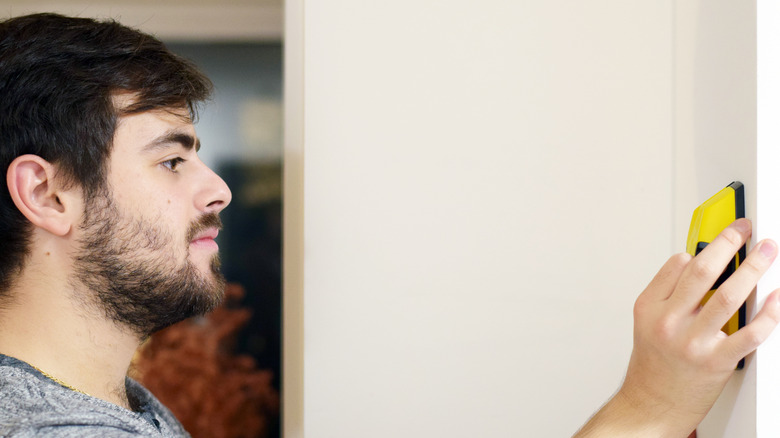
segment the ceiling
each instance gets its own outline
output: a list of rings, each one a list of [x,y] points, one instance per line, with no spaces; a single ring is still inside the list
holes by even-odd
[[[14,16],[37,12],[55,12],[71,15],[87,17],[112,18],[132,27],[136,27],[168,41],[281,41],[283,34],[283,0],[103,0],[99,1],[77,0],[56,0],[52,1],[30,0],[0,0],[0,16]]]

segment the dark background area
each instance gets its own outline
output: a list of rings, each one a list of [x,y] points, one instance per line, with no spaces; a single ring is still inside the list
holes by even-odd
[[[273,387],[281,394],[281,273],[282,217],[282,49],[281,44],[221,43],[168,43],[171,50],[195,62],[215,83],[214,100],[202,108],[196,128],[202,143],[201,158],[225,180],[233,194],[233,201],[221,214],[225,226],[218,238],[224,273],[228,282],[240,284],[246,291],[242,304],[254,314],[237,338],[236,353],[249,355],[255,359],[258,368],[273,372]],[[279,416],[270,420],[269,437],[280,437]]]

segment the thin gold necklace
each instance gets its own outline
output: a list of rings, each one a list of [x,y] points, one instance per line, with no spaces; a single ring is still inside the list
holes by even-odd
[[[55,377],[47,373],[34,365],[30,364],[30,366],[39,372],[46,377],[57,383],[62,386],[73,391],[92,397],[89,394],[74,387]]]

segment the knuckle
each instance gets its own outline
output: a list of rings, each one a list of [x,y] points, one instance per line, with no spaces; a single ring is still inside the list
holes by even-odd
[[[721,236],[728,242],[732,245],[736,247],[741,246],[743,242],[743,238],[742,234],[735,229],[730,227],[728,227],[721,232]]]
[[[769,307],[765,313],[768,318],[776,325],[780,322],[780,309],[777,308],[777,306],[769,306]]]
[[[687,363],[698,364],[702,361],[702,347],[697,343],[692,340],[684,344],[681,352],[683,360],[687,362]]]
[[[669,258],[668,262],[673,268],[681,269],[688,265],[693,258],[690,254],[686,253],[678,253]]]
[[[719,275],[723,268],[718,269],[711,263],[700,258],[694,260],[691,264],[692,274],[695,278],[701,280],[705,280],[710,279]]]
[[[751,327],[746,327],[742,329],[743,333],[739,342],[736,342],[731,345],[730,350],[731,355],[735,358],[739,358],[743,357],[758,347],[765,340],[765,336],[759,331],[755,330]]]
[[[752,350],[758,347],[765,340],[762,334],[754,330],[749,330],[745,337],[745,342],[748,347]]]
[[[763,267],[758,265],[755,261],[751,259],[747,259],[744,263],[740,265],[739,269],[741,269],[744,273],[748,274],[752,277],[760,277],[764,271]]]
[[[726,309],[730,309],[734,307],[738,307],[738,299],[731,293],[725,290],[721,289],[716,292],[714,296],[719,306]]]
[[[707,373],[718,371],[722,371],[724,367],[722,354],[717,354],[712,344],[708,342],[699,342],[692,339],[685,344],[681,354],[681,359],[690,365],[692,365],[702,372]],[[730,364],[725,367],[733,369],[733,365]]]
[[[635,302],[633,308],[633,315],[635,322],[642,322],[643,324],[652,323],[653,319],[653,315],[655,312],[656,307],[652,301],[647,298],[646,299],[644,295],[640,295]]]
[[[659,340],[663,343],[667,343],[673,339],[677,331],[675,322],[672,318],[668,317],[664,317],[657,320],[653,327],[653,333],[655,338]]]
[[[644,315],[646,307],[645,300],[643,300],[643,295],[640,295],[635,302],[633,307],[633,311],[634,319],[639,319]]]

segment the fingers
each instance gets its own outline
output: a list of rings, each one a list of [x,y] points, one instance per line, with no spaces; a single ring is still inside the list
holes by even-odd
[[[726,228],[703,250],[689,263],[680,278],[677,288],[671,298],[679,301],[686,310],[692,311],[698,308],[703,297],[716,281],[739,248],[744,245],[751,233],[751,223],[746,219],[738,219]]]
[[[762,342],[766,340],[777,325],[780,320],[780,288],[771,293],[767,298],[763,307],[752,321],[734,334],[725,339],[726,349],[732,360],[735,363],[746,356],[757,348]]]
[[[701,311],[698,323],[704,331],[715,332],[723,326],[739,308],[754,288],[758,281],[774,260],[777,254],[777,245],[771,240],[760,241],[751,251],[745,260],[739,267],[716,291]]]
[[[668,299],[674,290],[682,273],[687,265],[691,261],[692,256],[686,253],[681,253],[673,256],[664,264],[637,300],[637,305],[643,302],[656,301],[660,301]]]

